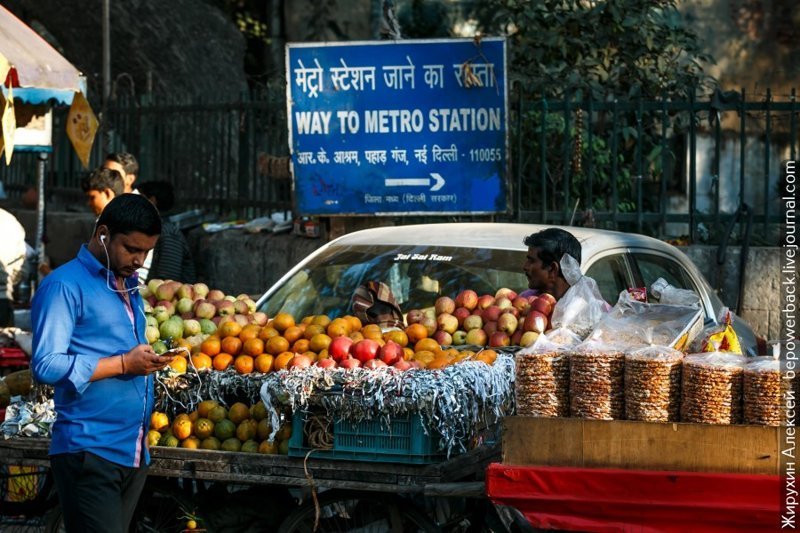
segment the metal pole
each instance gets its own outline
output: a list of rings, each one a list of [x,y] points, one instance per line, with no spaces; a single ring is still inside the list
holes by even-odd
[[[102,100],[101,127],[103,132],[104,152],[108,154],[110,143],[109,130],[106,125],[108,104],[111,92],[111,54],[110,31],[110,0],[103,0],[102,27],[102,34],[103,38],[102,49],[102,60],[103,90]]]
[[[37,250],[35,268],[34,272],[38,272],[39,265],[46,263],[45,244],[45,227],[46,217],[45,202],[46,192],[45,188],[46,182],[46,162],[49,155],[45,152],[40,152],[38,157],[37,172],[38,191],[37,214],[37,224],[35,245]]]

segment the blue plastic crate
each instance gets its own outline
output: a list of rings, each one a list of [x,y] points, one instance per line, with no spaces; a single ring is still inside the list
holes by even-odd
[[[413,414],[402,417],[393,417],[389,427],[384,427],[381,420],[366,420],[356,423],[342,420],[333,422],[333,448],[328,450],[316,450],[311,457],[319,458],[412,464],[426,464],[438,462],[446,458],[446,454],[438,451],[439,438],[434,431],[426,435],[420,414]],[[300,412],[293,415],[293,429],[289,444],[289,456],[304,457],[311,449],[307,443],[304,431],[308,413]]]

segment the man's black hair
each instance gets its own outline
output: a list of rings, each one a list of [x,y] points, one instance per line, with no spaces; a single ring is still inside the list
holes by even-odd
[[[175,199],[173,186],[168,181],[150,181],[140,184],[137,188],[140,193],[147,198],[154,197],[156,201],[156,206],[160,212],[168,212],[174,205]]]
[[[571,255],[580,265],[581,261],[581,244],[572,234],[564,230],[557,228],[549,228],[530,235],[525,238],[523,242],[526,246],[537,248],[539,257],[543,264],[549,264],[555,261],[560,264],[560,261],[564,253]]]
[[[96,226],[106,225],[111,236],[118,233],[127,234],[134,232],[139,232],[149,236],[160,235],[162,227],[160,215],[155,206],[143,196],[135,194],[122,194],[112,199],[103,210],[97,221]]]
[[[116,152],[114,153],[110,153],[106,156],[105,161],[115,162],[121,165],[125,173],[137,176],[139,172],[139,167],[137,159],[132,154],[125,152]]]
[[[113,191],[116,197],[124,193],[124,182],[121,174],[116,170],[101,168],[97,168],[81,180],[81,187],[84,192],[95,191],[102,191],[109,189]]]

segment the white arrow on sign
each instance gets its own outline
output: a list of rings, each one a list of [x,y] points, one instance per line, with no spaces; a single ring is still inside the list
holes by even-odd
[[[424,186],[426,187],[430,185],[432,180],[429,178],[387,178],[385,181],[385,186],[389,187],[398,186]],[[430,173],[430,175],[433,179],[433,185],[430,190],[433,192],[437,191],[445,185],[445,180],[439,173]]]

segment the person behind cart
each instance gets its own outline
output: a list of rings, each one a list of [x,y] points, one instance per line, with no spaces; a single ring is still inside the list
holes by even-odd
[[[81,186],[86,197],[87,203],[95,216],[99,216],[105,207],[115,197],[123,194],[124,188],[123,178],[120,173],[115,170],[103,168],[98,168],[93,171],[81,181]]]
[[[0,327],[13,326],[13,287],[25,278],[26,252],[25,233],[24,229],[14,215],[0,208],[0,233],[2,237],[0,241]]]
[[[563,274],[561,260],[564,254],[569,254],[579,265],[581,261],[581,244],[572,234],[559,228],[549,228],[527,236],[523,242],[529,248],[522,268],[528,280],[528,291],[522,291],[524,296],[548,293],[560,300],[570,287]]]
[[[127,530],[146,477],[149,456],[146,437],[153,405],[153,373],[167,365],[173,357],[156,355],[145,338],[146,321],[135,271],[155,244],[161,231],[161,220],[157,210],[144,196],[123,194],[111,200],[100,215],[89,243],[82,246],[76,258],[55,270],[43,280],[32,301],[33,346],[32,371],[36,382],[53,385],[57,418],[53,426],[50,450],[51,465],[67,532],[97,531],[121,533]]]

